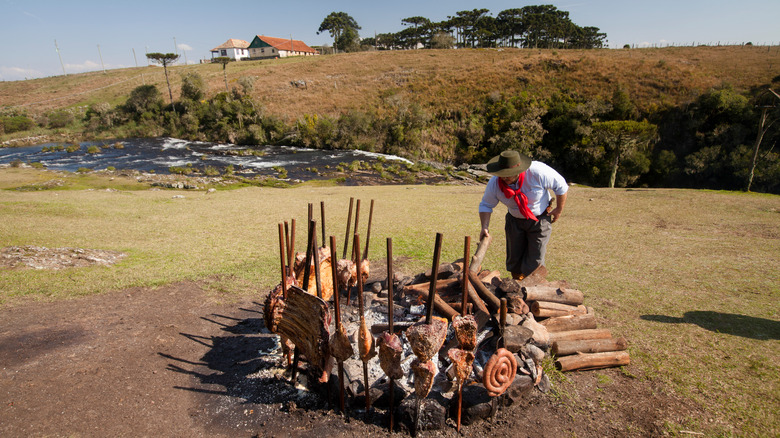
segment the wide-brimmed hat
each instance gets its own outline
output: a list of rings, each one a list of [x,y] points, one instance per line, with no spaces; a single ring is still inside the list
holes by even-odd
[[[531,163],[531,158],[516,151],[508,150],[493,158],[487,163],[486,168],[487,172],[500,177],[509,177],[518,175],[528,169]]]

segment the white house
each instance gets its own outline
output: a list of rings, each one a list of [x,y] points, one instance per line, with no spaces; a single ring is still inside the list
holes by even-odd
[[[270,58],[279,58],[291,56],[310,56],[319,54],[316,50],[306,45],[303,41],[290,39],[279,38],[257,35],[248,46],[249,54],[249,58],[253,59]]]
[[[212,49],[211,50],[211,56],[212,60],[217,57],[228,57],[237,61],[243,59],[249,58],[249,43],[243,40],[231,38],[221,45]]]

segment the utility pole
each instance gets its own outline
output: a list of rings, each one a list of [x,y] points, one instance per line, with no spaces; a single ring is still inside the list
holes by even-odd
[[[134,48],[132,48],[132,50],[136,67],[137,69],[138,65],[137,60],[136,53]],[[142,81],[143,85],[145,85],[145,81],[143,73],[141,73]]]
[[[176,55],[178,55],[178,48],[176,42],[176,37],[173,37],[175,52]]]
[[[104,74],[106,74],[105,66],[104,65],[101,51],[100,50],[100,46],[98,43],[97,48],[99,53],[99,57],[101,61],[101,64]]]
[[[59,57],[60,62],[62,67],[63,73],[63,75],[67,75],[61,55],[57,44],[56,39],[54,41],[56,51]]]

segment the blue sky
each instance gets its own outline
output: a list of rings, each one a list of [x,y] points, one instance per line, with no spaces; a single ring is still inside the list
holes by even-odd
[[[360,35],[364,37],[403,30],[401,19],[419,15],[438,22],[459,11],[486,7],[494,17],[502,10],[540,4],[553,4],[560,10],[568,11],[573,22],[581,26],[595,26],[607,34],[609,47],[703,43],[707,44],[728,43],[780,44],[780,0],[675,0],[634,1],[622,0],[574,0],[562,2],[548,1],[466,0],[436,1],[421,0],[369,1],[320,1],[298,0],[275,1],[135,0],[57,0],[0,0],[0,40],[6,48],[0,60],[0,80],[9,81],[58,75],[72,73],[134,66],[147,64],[145,52],[178,52],[189,64],[210,57],[210,50],[231,38],[250,40],[257,34],[302,40],[310,45],[333,44],[328,33],[317,35],[318,26],[329,13],[342,11],[352,16],[362,28]],[[62,61],[55,49],[55,39]]]

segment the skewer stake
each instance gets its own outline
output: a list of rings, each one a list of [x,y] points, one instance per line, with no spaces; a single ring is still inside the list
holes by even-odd
[[[357,254],[355,254],[355,258],[357,275],[357,281],[358,287],[357,292],[358,296],[359,312],[361,320],[361,324],[365,324],[363,292],[363,283],[359,253],[360,243],[359,236],[356,232],[354,236],[353,246],[353,250],[357,249]],[[370,391],[367,362],[363,361],[364,390],[365,394],[365,410],[366,408],[365,416],[368,418],[370,407],[371,409]],[[358,199],[358,207],[360,201]]]
[[[467,314],[468,292],[468,285],[469,281],[467,273],[469,270],[469,260],[471,239],[470,236],[465,236],[464,247],[464,264],[462,272],[463,273],[462,302],[461,312],[461,316],[465,316]],[[460,413],[460,403],[458,412]]]
[[[392,247],[392,238],[388,237],[387,240],[387,274],[388,306],[387,304],[388,312],[388,318],[389,334],[393,333],[394,312],[393,308],[394,302],[394,274],[393,270]]]
[[[359,224],[360,206],[361,201],[359,198],[356,202],[355,213],[354,234],[359,234],[358,228]],[[350,254],[355,257],[356,252],[359,258],[360,251],[359,250],[360,246],[355,244],[353,240],[353,245]]]
[[[288,248],[288,267],[290,271],[290,274],[294,276],[294,271],[293,273],[294,268],[295,254],[294,250],[295,244],[295,238],[296,220],[293,218],[291,221],[291,227],[290,240]]]
[[[426,324],[431,324],[433,316],[434,302],[436,294],[436,286],[440,256],[442,239],[442,233],[436,233],[434,253],[433,264],[431,271],[432,273],[432,278],[430,284],[430,288],[426,305]]]
[[[340,304],[338,278],[337,271],[337,267],[335,262],[336,258],[336,247],[335,236],[330,236],[331,262],[333,280],[334,296],[334,307],[336,326],[338,328],[341,322]],[[339,406],[340,412],[345,413],[344,402],[344,381],[343,376],[344,370],[342,361],[338,361],[339,394]]]
[[[504,335],[507,322],[507,302],[506,298],[500,298],[500,311],[499,313],[500,317],[499,321],[500,321],[499,327],[500,327],[501,342],[502,348],[505,343]]]
[[[283,233],[283,223],[278,223],[279,236],[280,258],[281,262],[281,266],[282,288],[283,296],[286,300],[287,294],[286,283],[287,273],[286,275],[285,256],[285,243]]]
[[[387,317],[388,321],[389,333],[392,335],[394,331],[393,329],[394,315],[393,307],[394,301],[394,276],[393,269],[392,246],[392,238],[388,237],[387,240],[387,273],[388,309],[388,313]],[[389,382],[390,384],[390,389],[389,430],[392,434],[394,419],[394,403],[395,379],[391,377]],[[373,211],[373,199],[372,201],[371,207]]]
[[[312,241],[313,246],[312,251],[315,268],[314,267],[315,275],[316,292],[318,298],[323,299],[323,295],[322,291],[320,271],[319,258],[319,252],[316,246],[316,237]]]
[[[325,205],[324,201],[320,201],[321,213],[321,219],[322,241],[322,245],[323,247],[327,246],[326,241],[326,237],[325,216]]]
[[[370,210],[368,223],[367,228],[365,248],[362,259],[367,259],[368,257],[369,244],[371,231],[373,213],[374,205],[374,201],[372,198],[370,205]]]
[[[345,238],[345,242],[342,259],[347,259],[347,251],[349,247],[350,228],[351,224],[354,199],[354,198],[350,197],[349,211],[348,214],[346,231]]]

